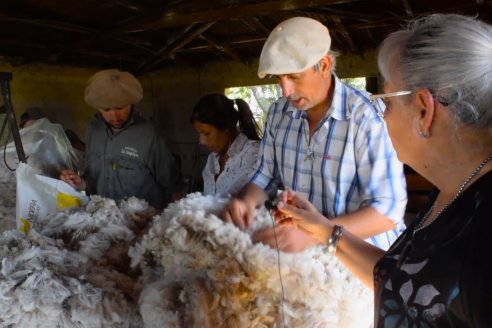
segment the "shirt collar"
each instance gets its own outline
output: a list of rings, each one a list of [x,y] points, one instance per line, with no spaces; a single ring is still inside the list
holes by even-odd
[[[240,153],[243,148],[245,144],[249,139],[243,133],[239,133],[232,143],[231,144],[228,149],[227,154],[230,158]],[[215,156],[218,160],[219,155],[220,154],[215,154]]]
[[[231,157],[241,152],[241,151],[248,140],[247,136],[240,132],[231,145],[228,150],[228,154],[230,158]]]
[[[132,104],[132,107],[129,119],[128,120],[122,128],[116,134],[124,130],[135,122],[137,110]],[[102,116],[99,111],[95,113],[94,117],[95,117],[101,121],[109,130],[110,128]]]

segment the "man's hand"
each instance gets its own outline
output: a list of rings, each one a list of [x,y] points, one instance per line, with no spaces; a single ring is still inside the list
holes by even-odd
[[[81,190],[85,189],[85,181],[76,173],[72,170],[66,169],[68,170],[61,170],[59,179],[67,183],[75,189],[77,190]]]
[[[278,244],[278,249],[279,249],[285,252],[301,252],[322,243],[320,241],[304,231],[290,227],[284,226],[276,226],[275,231],[271,228],[263,229],[256,232],[253,237],[253,242],[257,243],[260,242],[269,246],[272,248],[276,249]],[[275,234],[277,239],[275,241]]]
[[[252,224],[254,217],[256,207],[253,202],[248,202],[242,199],[237,198],[233,198],[228,205],[224,210],[221,215],[222,219],[226,222],[231,222],[238,227],[243,230],[247,227]]]

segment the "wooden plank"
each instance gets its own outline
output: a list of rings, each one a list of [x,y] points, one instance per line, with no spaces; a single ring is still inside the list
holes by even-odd
[[[358,48],[355,44],[355,43],[339,17],[335,16],[331,16],[331,18],[335,24],[337,32],[342,35],[346,43],[349,47],[352,52],[357,52]]]
[[[207,37],[202,34],[199,35],[200,38],[208,43],[221,52],[225,53],[233,59],[239,62],[244,62],[240,55],[239,55],[230,49],[226,47],[221,45],[214,40],[213,40],[209,37]]]
[[[192,13],[186,13],[182,14],[176,13],[163,13],[152,15],[152,17],[148,17],[144,20],[133,21],[126,26],[128,32],[136,30],[152,30],[185,25],[201,22],[206,22],[237,18],[268,15],[274,13],[334,5],[344,4],[358,2],[363,0],[289,0],[285,1],[271,1],[259,3],[239,5],[231,7],[210,10]]]
[[[169,42],[162,48],[156,53],[158,54],[151,57],[151,58],[142,64],[137,68],[140,73],[147,71],[151,69],[163,61],[169,58],[174,58],[177,51],[196,38],[215,24],[215,22],[210,22],[205,24],[197,24],[193,25],[193,28],[189,28],[186,33],[180,34],[178,38],[173,38],[176,44],[174,46]]]

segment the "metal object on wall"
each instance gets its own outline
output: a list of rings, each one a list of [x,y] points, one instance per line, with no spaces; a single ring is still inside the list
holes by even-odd
[[[12,134],[17,153],[18,158],[20,162],[26,162],[26,156],[22,144],[17,123],[16,121],[15,114],[12,104],[10,94],[10,87],[9,83],[12,79],[12,73],[8,72],[0,72],[0,87],[4,103],[6,118],[8,121],[9,127]]]

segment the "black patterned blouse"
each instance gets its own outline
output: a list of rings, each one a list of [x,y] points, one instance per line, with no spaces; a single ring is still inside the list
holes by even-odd
[[[419,231],[412,237],[412,233],[432,203],[417,218],[392,246],[386,254],[376,265],[374,270],[375,286],[375,327],[492,327],[492,172],[488,172],[473,184],[431,224]]]

